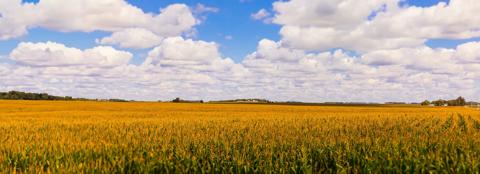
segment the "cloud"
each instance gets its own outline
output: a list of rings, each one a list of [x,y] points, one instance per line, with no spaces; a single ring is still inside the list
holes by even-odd
[[[191,27],[197,23],[206,20],[206,16],[203,15],[210,12],[215,13],[219,11],[219,9],[213,7],[209,7],[202,4],[197,4],[197,6],[190,11],[185,5],[176,4],[174,5],[170,5],[166,8],[161,10],[161,12],[153,22],[154,22],[160,25],[158,27],[132,28],[128,28],[114,32],[111,36],[99,39],[97,39],[97,43],[108,45],[118,45],[123,48],[133,48],[142,49],[155,47],[161,43],[164,38],[178,36],[184,34],[189,37],[193,37],[196,35],[196,31]],[[192,13],[198,16],[199,20],[192,18]],[[193,19],[195,20],[188,20]]]
[[[278,1],[273,4],[276,14],[274,22],[281,25],[298,26],[304,27],[311,26],[326,28],[328,27],[337,28],[350,29],[355,28],[359,25],[363,24],[370,14],[377,9],[379,9],[389,0],[373,0],[364,2],[352,0],[345,0],[341,1],[333,0],[312,1],[306,0],[293,0],[289,1]]]
[[[187,6],[180,4],[174,4],[162,9],[160,14],[151,19],[148,23],[154,24],[156,25],[151,25],[147,24],[143,26],[138,26],[141,28],[127,28],[114,32],[111,36],[100,39],[99,38],[97,43],[113,45],[118,45],[123,48],[150,48],[159,44],[163,38],[167,37],[178,36],[182,34],[188,34],[194,31],[192,27],[200,22],[195,19]],[[204,9],[196,9],[204,11],[202,13],[213,10],[210,7],[200,6]]]
[[[221,10],[219,8],[207,6],[203,4],[199,3],[198,2],[196,6],[191,8],[193,10],[191,10],[198,20],[197,21],[198,24],[202,23],[207,20],[207,13],[217,13]]]
[[[207,100],[252,97],[258,97],[284,101],[289,100],[312,101],[418,101],[428,98],[449,98],[461,95],[471,98],[478,96],[476,83],[480,78],[479,63],[471,63],[464,58],[463,47],[471,47],[475,42],[464,44],[455,49],[436,49],[425,47],[385,50],[362,55],[358,57],[349,55],[346,51],[340,49],[314,53],[299,49],[291,48],[281,42],[264,39],[259,42],[256,51],[248,55],[242,62],[236,63],[232,60],[222,56],[216,43],[187,39],[180,37],[165,38],[158,46],[151,50],[142,65],[128,65],[128,53],[116,51],[112,48],[99,47],[83,50],[54,43],[22,43],[10,54],[10,58],[18,63],[16,65],[0,64],[1,90],[23,90],[45,92],[56,94],[98,98],[102,97],[106,98],[117,97],[131,99],[156,100],[160,99],[165,100],[177,97]],[[384,59],[393,61],[377,63]]]
[[[244,75],[246,72],[242,65],[236,64],[229,58],[223,58],[219,52],[217,44],[212,42],[196,41],[189,39],[184,39],[180,37],[166,38],[159,46],[150,51],[143,65],[144,66],[152,66],[157,67],[160,69],[168,69],[172,71],[178,71],[187,72],[191,74],[206,74],[214,77],[211,79],[219,78],[225,74],[232,74],[228,78],[222,77],[225,80],[232,80]]]
[[[183,4],[172,4],[160,10],[158,14],[145,13],[139,8],[134,6],[123,0],[113,0],[99,1],[89,0],[85,1],[67,0],[62,1],[50,0],[40,0],[37,4],[27,3],[23,3],[19,0],[10,1],[8,0],[0,0],[0,13],[2,16],[0,19],[0,39],[5,40],[21,36],[27,33],[29,28],[34,28],[39,27],[62,32],[73,32],[77,31],[86,32],[98,31],[119,32],[124,35],[129,32],[132,28],[140,28],[151,31],[159,37],[163,37],[178,36],[191,30],[193,26],[197,25],[199,21],[194,17],[189,7]],[[205,6],[204,10],[212,10]],[[123,43],[124,47],[129,44]],[[137,45],[132,46],[137,48]]]
[[[219,9],[214,7],[210,7],[200,3],[198,3],[195,7],[194,9],[193,7],[193,11],[195,14],[210,13],[218,13],[220,10]]]
[[[139,49],[150,48],[156,46],[161,43],[163,38],[161,36],[157,35],[149,30],[142,28],[130,28],[118,32],[114,32],[111,36],[102,38],[103,39],[97,39],[97,43],[105,45],[118,45],[123,48],[135,48]]]
[[[455,55],[455,59],[456,58],[460,61],[467,63],[480,63],[480,42],[470,42],[468,43],[462,44],[457,47],[457,51]]]
[[[90,49],[82,50],[75,48],[66,47],[65,45],[53,42],[39,43],[22,42],[10,53],[9,58],[21,64],[31,66],[65,66],[82,65],[89,66],[108,67],[125,65],[132,59],[132,54],[124,51],[119,51],[111,47],[105,47],[101,46]]]
[[[308,50],[327,50],[333,48],[341,48],[363,52],[381,49],[392,49],[408,47],[412,48],[423,45],[426,40],[443,38],[454,39],[462,39],[480,36],[479,23],[480,19],[474,15],[480,8],[473,0],[451,0],[448,4],[442,3],[429,7],[399,6],[399,0],[375,0],[366,2],[350,0],[340,1],[327,0],[323,1],[291,0],[293,1],[280,1],[274,3],[275,15],[274,23],[282,25],[281,31],[282,41],[293,47]]]
[[[453,56],[457,50],[449,49],[433,49],[428,47],[422,46],[424,47],[412,48],[403,48],[392,50],[380,50],[371,52],[366,54],[362,56],[362,60],[366,63],[372,65],[378,65],[382,66],[389,65],[400,65],[404,66],[409,69],[433,73],[438,73],[457,74],[464,71],[461,65],[461,62],[458,62]]]
[[[42,17],[37,25],[46,28],[64,32],[77,31],[89,32],[96,31],[120,31],[129,28],[135,27],[148,29],[160,35],[177,35],[188,30],[197,23],[191,12],[189,8],[183,4],[172,4],[163,9],[156,15],[144,13],[141,9],[131,5],[125,1],[121,0],[93,1],[82,1],[68,0],[64,1],[46,0],[42,0],[35,6]]]
[[[192,65],[208,63],[220,57],[218,50],[218,46],[213,42],[195,41],[190,39],[186,40],[180,37],[171,38],[165,39],[161,45],[155,48],[150,52],[148,57],[146,61],[147,64],[161,64],[166,65],[170,64],[183,65]],[[181,49],[183,51],[177,51]]]
[[[265,9],[260,9],[258,12],[251,14],[251,18],[255,20],[261,20],[265,23],[271,23],[273,19],[272,17],[271,19],[271,15],[273,15]]]
[[[0,90],[20,90],[40,92],[48,92],[54,94],[98,98],[122,98],[148,100],[169,99],[176,97],[195,99],[217,99],[222,97],[238,95],[238,93],[231,93],[223,89],[233,89],[237,82],[249,72],[240,64],[236,64],[232,59],[222,57],[218,50],[217,44],[209,42],[199,41],[177,37],[167,38],[158,46],[150,51],[145,63],[141,65],[128,64],[132,54],[123,51],[119,51],[109,47],[97,47],[90,49],[82,50],[51,42],[43,43],[22,43],[10,53],[9,58],[16,62],[16,64],[0,64],[1,81]]]
[[[376,66],[401,65],[411,69],[412,69],[434,73],[443,73],[456,74],[470,72],[464,69],[465,65],[480,63],[480,55],[478,54],[480,50],[480,44],[477,42],[469,42],[457,46],[455,49],[438,48],[434,49],[426,46],[422,46],[415,48],[402,48],[390,50],[378,50],[362,55],[361,61],[366,64]]]
[[[191,30],[194,25],[198,24],[198,21],[195,19],[190,10],[186,5],[182,4],[174,4],[168,6],[160,11],[160,14],[154,17],[151,23],[146,23],[145,28],[149,29],[154,32],[163,36],[177,36],[184,32]]]
[[[0,0],[0,40],[5,40],[18,37],[24,35],[28,32],[28,26],[34,23],[37,18],[36,15],[37,15],[34,11],[35,6],[32,4],[21,4],[21,0]]]
[[[380,50],[363,55],[359,57],[351,56],[343,50],[337,50],[325,52],[313,53],[298,49],[290,48],[282,43],[269,40],[261,40],[256,51],[249,55],[242,63],[253,75],[249,83],[248,94],[255,94],[254,90],[263,92],[255,95],[258,95],[279,100],[290,100],[300,99],[306,101],[317,101],[321,100],[332,101],[410,101],[439,98],[451,98],[455,95],[462,95],[472,97],[479,97],[474,92],[479,90],[475,83],[479,81],[477,66],[456,57],[461,48],[472,43],[461,45],[456,49],[435,49],[424,46],[416,48],[406,48],[390,50]]]
[[[296,100],[311,101],[320,100],[328,98],[331,101],[339,100],[340,92],[335,92],[336,97],[327,96],[329,94],[333,95],[333,89],[338,89],[338,83],[346,81],[348,75],[360,75],[371,68],[356,62],[354,58],[347,55],[341,50],[337,50],[333,52],[312,53],[308,53],[302,50],[294,49],[286,47],[280,43],[265,39],[260,41],[256,52],[252,53],[242,62],[248,70],[254,74],[249,85],[251,85],[248,93],[256,93],[255,90],[263,92],[256,94],[277,100]],[[364,79],[357,78],[360,82]]]
[[[10,70],[9,65],[7,64],[0,64],[0,75],[5,75],[9,74]]]

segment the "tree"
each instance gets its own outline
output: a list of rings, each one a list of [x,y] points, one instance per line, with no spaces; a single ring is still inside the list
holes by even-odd
[[[448,103],[447,102],[447,101],[441,99],[439,100],[433,101],[432,104],[434,104],[436,106],[443,106]]]
[[[424,106],[430,105],[432,103],[428,100],[426,100],[422,102],[421,105]]]
[[[450,100],[444,100],[440,99],[440,100],[433,101],[429,104],[434,104],[436,106],[446,106],[444,105],[451,106],[465,106],[467,104],[466,99],[460,96],[456,99]],[[422,102],[422,106],[423,105],[427,104],[427,101]]]
[[[74,98],[70,96],[56,96],[50,95],[46,93],[31,93],[16,91],[10,91],[8,92],[0,92],[0,99],[9,100],[87,100],[89,99]]]
[[[43,94],[40,94],[40,100],[48,100],[49,99],[49,95],[45,93],[41,93]]]
[[[459,96],[461,97],[458,97],[455,101],[456,106],[465,106],[466,105],[466,101],[463,97]]]
[[[178,103],[182,100],[181,99],[177,97],[177,99],[176,97],[173,101],[172,99],[172,102],[177,103]]]

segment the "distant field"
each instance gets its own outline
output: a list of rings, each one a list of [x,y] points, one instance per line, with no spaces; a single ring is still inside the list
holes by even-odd
[[[305,106],[234,104],[193,104],[147,103],[76,102],[46,101],[0,101],[0,173],[20,172],[33,173],[67,173],[76,172],[85,173],[269,173],[332,173],[336,172],[391,173],[424,173],[430,171],[442,173],[475,173],[480,171],[480,111],[461,107],[456,108],[408,106],[369,107],[365,106]]]

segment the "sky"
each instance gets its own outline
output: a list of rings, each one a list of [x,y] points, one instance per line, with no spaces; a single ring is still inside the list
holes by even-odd
[[[471,100],[480,100],[480,18],[476,13],[480,8],[480,4],[474,0],[376,0],[367,1],[345,0],[230,0],[81,0],[0,0],[0,91],[15,90],[92,98],[119,98],[139,100],[168,100],[178,97],[189,99],[215,100],[239,98],[264,98],[277,101],[296,101],[317,102],[334,101],[357,102],[381,102],[396,101],[419,102],[425,99],[448,99],[463,96]]]

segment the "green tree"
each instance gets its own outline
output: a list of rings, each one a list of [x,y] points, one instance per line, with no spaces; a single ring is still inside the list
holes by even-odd
[[[461,97],[459,97],[455,100],[458,107],[459,106],[465,106],[466,105],[466,101],[465,98],[464,98],[460,96]]]
[[[430,105],[432,103],[428,100],[426,100],[422,102],[421,105],[426,106],[426,105]]]

